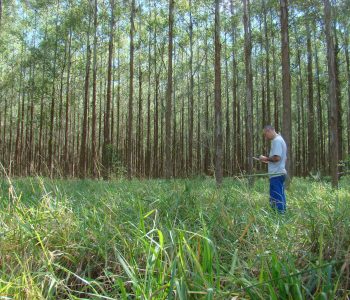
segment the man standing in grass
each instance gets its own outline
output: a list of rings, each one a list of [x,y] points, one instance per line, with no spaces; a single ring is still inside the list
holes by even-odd
[[[281,213],[284,213],[286,209],[286,203],[285,190],[284,185],[287,173],[285,168],[287,157],[287,147],[285,142],[281,135],[276,132],[273,126],[268,125],[263,128],[263,133],[266,140],[271,141],[271,147],[270,152],[268,157],[261,155],[259,158],[260,161],[268,164],[268,171],[270,183],[270,203],[271,207]]]

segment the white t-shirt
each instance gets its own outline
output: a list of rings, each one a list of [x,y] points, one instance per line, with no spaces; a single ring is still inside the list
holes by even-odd
[[[268,171],[269,175],[273,177],[275,173],[276,175],[274,176],[279,176],[282,174],[287,174],[287,172],[285,168],[287,157],[287,147],[285,142],[281,135],[278,134],[271,142],[271,147],[269,155],[269,157],[276,155],[280,157],[280,160],[277,162],[268,162]]]

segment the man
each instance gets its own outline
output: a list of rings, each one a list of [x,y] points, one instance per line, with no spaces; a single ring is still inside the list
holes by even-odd
[[[263,133],[266,140],[271,141],[271,147],[270,152],[268,157],[261,155],[259,158],[260,161],[268,164],[268,171],[270,183],[270,203],[271,207],[281,213],[284,213],[286,209],[286,200],[284,186],[285,181],[287,173],[285,168],[287,157],[287,147],[285,142],[281,135],[276,132],[273,126],[268,125],[264,127]]]

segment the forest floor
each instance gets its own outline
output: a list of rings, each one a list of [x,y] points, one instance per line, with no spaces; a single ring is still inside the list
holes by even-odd
[[[268,203],[268,180],[259,178],[251,189],[245,180],[226,178],[221,189],[217,189],[212,178],[201,178],[182,180],[118,180],[108,182],[92,180],[53,180],[34,178],[2,179],[0,197],[0,299],[256,299],[348,299],[350,292],[349,270],[350,266],[350,178],[342,178],[339,190],[332,190],[329,182],[295,178],[287,192],[287,214],[280,215],[270,210]]]

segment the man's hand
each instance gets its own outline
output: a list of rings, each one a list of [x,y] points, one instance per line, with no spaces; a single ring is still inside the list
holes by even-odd
[[[268,163],[268,157],[261,155],[260,154],[259,159],[260,161],[264,163]]]

